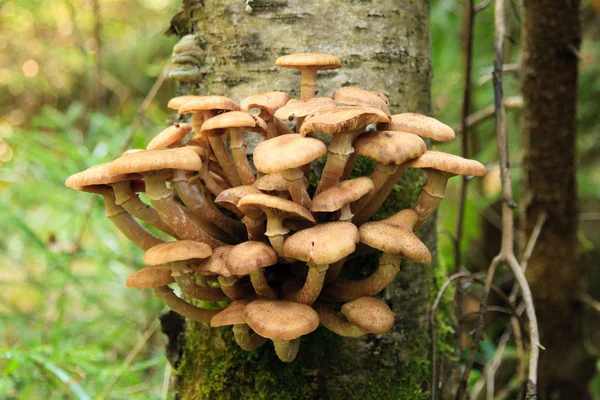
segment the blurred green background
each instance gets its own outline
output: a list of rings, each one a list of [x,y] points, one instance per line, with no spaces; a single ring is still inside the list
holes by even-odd
[[[167,0],[54,0],[0,1],[0,138],[11,147],[14,156],[0,166],[0,399],[110,398],[115,399],[169,399],[166,389],[170,372],[164,354],[164,340],[156,319],[164,306],[148,292],[124,288],[125,277],[141,266],[141,252],[117,233],[106,217],[101,202],[62,186],[66,176],[119,155],[128,141],[131,147],[143,147],[172,117],[165,104],[176,93],[173,83],[165,80],[150,103],[143,102],[168,63],[171,49],[178,39],[162,35],[180,3]],[[580,53],[581,69],[578,136],[581,260],[590,267],[590,277],[600,258],[600,158],[600,1],[590,0],[584,3],[584,40]],[[462,1],[456,0],[433,0],[431,14],[433,79],[433,115],[453,127],[459,127],[463,74],[461,50]],[[485,180],[470,183],[462,251],[470,271],[486,268],[488,259],[499,247],[499,215],[496,205],[501,184],[493,170]],[[493,19],[491,6],[476,15],[473,69],[473,112],[491,106],[493,97],[489,74],[492,63]],[[440,265],[453,271],[452,243],[444,233],[455,231],[459,179],[450,181],[448,198],[439,211]],[[492,118],[474,127],[471,157],[491,165],[496,157]],[[513,180],[518,195],[520,175],[518,107],[508,111]],[[509,15],[507,63],[518,63],[520,12],[516,10]],[[516,74],[506,73],[506,95],[518,101],[519,89]],[[440,150],[460,154],[457,143],[439,146]],[[595,395],[600,399],[600,378],[593,382]],[[494,355],[488,342],[483,356]]]

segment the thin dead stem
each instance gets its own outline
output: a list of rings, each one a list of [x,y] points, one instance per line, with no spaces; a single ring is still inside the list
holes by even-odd
[[[540,343],[537,321],[530,288],[523,271],[515,256],[513,247],[514,235],[513,231],[514,225],[513,209],[515,206],[513,198],[509,165],[509,157],[505,110],[503,100],[503,59],[505,34],[504,7],[504,0],[495,0],[495,33],[494,50],[495,54],[494,71],[494,85],[497,145],[501,171],[503,200],[502,209],[502,237],[500,253],[493,259],[488,271],[486,284],[481,299],[480,313],[471,354],[456,395],[456,399],[462,399],[465,393],[468,379],[483,332],[484,319],[487,303],[487,299],[496,269],[499,264],[504,263],[509,266],[521,290],[529,325],[530,346],[529,367],[528,396],[536,396],[537,371]]]

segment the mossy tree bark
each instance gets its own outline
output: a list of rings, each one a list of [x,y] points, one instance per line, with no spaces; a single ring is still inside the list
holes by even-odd
[[[523,52],[521,71],[524,101],[522,124],[524,185],[522,199],[524,209],[521,230],[521,241],[524,247],[542,211],[549,215],[528,265],[527,276],[530,283],[540,326],[541,343],[547,348],[541,352],[538,387],[540,399],[589,399],[588,383],[595,370],[595,362],[585,350],[582,325],[583,311],[577,297],[585,291],[582,269],[577,260],[577,206],[575,149],[577,125],[576,114],[578,67],[577,49],[580,43],[580,2],[576,0],[529,0],[524,2],[525,17],[522,30]]]
[[[201,83],[180,85],[182,93],[226,95],[239,101],[249,94],[267,90],[286,90],[294,99],[300,95],[300,75],[295,71],[274,67],[275,58],[285,54],[314,51],[337,55],[343,62],[343,69],[318,73],[318,95],[329,96],[337,87],[353,85],[380,91],[387,95],[393,112],[413,111],[427,113],[430,105],[429,2],[425,0],[410,0],[398,2],[292,0],[282,1],[205,0],[184,2],[183,10],[174,21],[176,32],[181,35],[195,33],[206,54]],[[300,353],[294,362],[286,365],[278,360],[271,344],[249,353],[236,347],[230,329],[212,329],[202,324],[188,324],[184,335],[183,354],[176,371],[176,392],[180,399],[414,399],[427,397],[431,383],[431,348],[428,317],[431,301],[437,290],[436,274],[444,278],[433,266],[406,263],[398,277],[383,293],[383,297],[395,313],[397,321],[392,332],[382,336],[369,335],[360,339],[342,339],[321,328],[302,340]],[[418,196],[424,176],[416,171],[409,171],[377,216],[382,217],[412,205]],[[434,255],[436,250],[435,227],[432,221],[420,230],[421,236]],[[376,256],[355,265],[352,272],[355,277],[366,275],[376,268]],[[362,160],[356,166],[364,175],[372,165]],[[447,330],[437,335],[450,341],[451,333]],[[453,346],[437,346],[448,350]]]

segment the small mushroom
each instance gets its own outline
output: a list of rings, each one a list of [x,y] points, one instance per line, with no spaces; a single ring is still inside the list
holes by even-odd
[[[273,341],[276,353],[280,360],[284,362],[291,362],[295,359],[299,349],[300,341],[300,337],[314,331],[319,326],[319,318],[316,312],[308,305],[282,300],[255,300],[246,305],[243,312],[243,316],[246,323],[258,334]]]
[[[264,238],[265,228],[264,223],[266,215],[253,213],[246,215],[239,210],[237,206],[240,200],[245,196],[249,194],[261,194],[261,191],[252,185],[242,185],[222,191],[215,199],[215,203],[229,210],[237,215],[243,215],[242,221],[246,227],[248,234],[248,239],[254,241],[262,241]]]
[[[445,194],[447,182],[450,177],[458,175],[484,176],[486,172],[485,167],[477,161],[467,159],[454,155],[436,151],[430,150],[418,158],[403,164],[402,168],[419,168],[424,169],[427,173],[427,182],[421,191],[421,193],[413,209],[419,216],[418,221],[415,225],[414,229],[416,230],[426,222],[426,221],[435,211],[440,202],[445,198]]]
[[[239,277],[249,275],[256,294],[261,298],[274,299],[278,297],[275,292],[269,285],[264,275],[264,268],[276,264],[278,257],[277,253],[269,246],[265,243],[254,241],[249,241],[234,246],[228,253],[226,260],[226,264],[231,274]]]
[[[131,274],[126,280],[126,285],[127,287],[140,289],[155,288],[167,285],[175,282],[171,273],[171,267],[164,265],[157,265],[155,266],[147,266]]]
[[[155,136],[149,143],[146,148],[146,150],[156,150],[161,149],[172,146],[184,138],[191,131],[192,127],[190,124],[182,123],[177,123],[168,127]]]
[[[455,136],[455,133],[451,127],[431,117],[415,113],[402,113],[402,114],[391,115],[391,121],[387,123],[379,123],[377,126],[377,130],[381,130],[402,131],[412,133],[424,138],[430,138],[435,141],[444,142],[454,140]]]
[[[262,346],[267,342],[267,339],[255,333],[250,333],[250,328],[243,318],[243,311],[245,307],[249,302],[244,300],[235,300],[225,309],[213,317],[210,322],[211,327],[234,326],[232,328],[236,342],[243,350],[250,351]]]
[[[328,70],[341,68],[341,62],[339,58],[334,56],[320,53],[299,53],[279,57],[275,63],[278,67],[299,69],[302,75],[301,84],[301,92],[300,99],[314,98],[317,92],[316,87],[316,78],[318,70]]]
[[[379,265],[376,271],[366,279],[360,280],[348,280],[340,279],[335,281],[324,289],[325,294],[331,298],[342,301],[349,301],[362,296],[374,296],[391,283],[400,270],[401,259],[429,264],[431,260],[431,255],[428,249],[414,234],[412,229],[418,220],[418,216],[413,210],[405,209],[384,220],[366,223],[359,228],[360,241],[383,252],[379,260]]]
[[[357,106],[335,106],[321,109],[307,116],[300,133],[304,135],[313,132],[321,132],[333,134],[333,138],[327,149],[327,160],[321,175],[321,179],[315,193],[318,194],[337,183],[343,174],[348,158],[355,150],[352,144],[355,139],[364,132],[367,125],[377,122],[389,121],[389,117],[382,111],[373,107]]]
[[[251,95],[240,102],[240,108],[244,111],[249,111],[253,108],[257,108],[260,109],[259,117],[263,119],[267,125],[267,138],[270,139],[281,135],[293,133],[291,129],[277,118],[273,118],[276,111],[287,103],[290,99],[288,94],[284,92],[274,91],[267,91]]]
[[[369,333],[378,334],[385,334],[393,327],[394,321],[394,314],[385,303],[378,299],[373,297],[361,297],[346,303],[341,307],[341,312],[347,319],[341,317],[324,301],[319,300],[312,306],[318,314],[322,325],[336,334],[346,337],[358,337],[363,336]]]
[[[320,294],[329,265],[339,261],[354,252],[359,239],[358,229],[350,222],[338,222],[320,224],[297,232],[289,237],[285,242],[283,249],[287,257],[306,262],[309,268],[305,283],[299,290],[286,294],[285,299],[306,304],[312,304]]]
[[[288,189],[294,202],[305,208],[310,208],[311,200],[304,184],[304,175],[300,168],[301,167],[324,155],[327,151],[326,145],[320,140],[313,138],[305,138],[298,134],[288,134],[264,141],[257,146],[254,152],[254,162],[257,169],[265,174],[280,173],[288,183]]]

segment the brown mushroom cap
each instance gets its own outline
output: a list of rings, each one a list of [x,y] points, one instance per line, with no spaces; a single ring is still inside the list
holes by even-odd
[[[160,287],[175,282],[175,281],[171,274],[171,267],[164,265],[157,265],[153,266],[149,266],[139,270],[130,275],[126,280],[126,286],[132,288],[142,289]]]
[[[119,158],[110,163],[108,171],[111,174],[137,173],[168,169],[177,169],[184,170],[199,171],[203,165],[199,155],[192,150],[185,148],[180,148],[164,150],[151,150],[141,151],[125,156]]]
[[[233,100],[223,96],[193,96],[195,97],[181,105],[178,110],[179,114],[201,111],[218,110],[222,110],[235,111],[239,110],[239,105]]]
[[[253,108],[258,108],[267,112],[271,115],[274,115],[277,110],[285,105],[290,99],[289,95],[287,93],[278,91],[266,91],[251,95],[242,100],[240,104],[241,110],[248,111]]]
[[[359,199],[372,190],[374,187],[373,181],[367,177],[359,177],[357,178],[340,182],[319,194],[313,198],[311,209],[312,212],[331,212],[339,210],[344,206]]]
[[[167,107],[173,109],[177,110],[184,104],[189,101],[193,100],[198,97],[200,97],[201,96],[191,95],[184,95],[182,96],[178,96],[174,98],[173,98],[168,102]]]
[[[426,152],[426,146],[423,140],[418,136],[410,133],[397,131],[372,131],[364,134],[357,138],[353,144],[357,155],[368,157],[384,165],[399,165],[403,164],[407,161],[418,157]]]
[[[308,305],[282,300],[256,300],[249,303],[244,309],[244,319],[249,326],[259,335],[270,339],[291,340],[295,339],[314,331],[319,326],[319,318],[317,313]]]
[[[321,132],[334,134],[350,132],[360,129],[372,123],[389,121],[389,117],[381,110],[373,107],[359,106],[335,106],[320,109],[308,115],[303,124],[300,132],[303,136],[311,132]]]
[[[201,132],[204,134],[213,135],[215,132],[229,128],[254,128],[252,130],[259,132],[265,132],[267,128],[266,123],[259,117],[243,111],[232,111],[226,113],[220,114],[204,121],[202,125]]]
[[[178,241],[162,243],[147,250],[144,254],[142,260],[145,265],[157,265],[172,262],[193,259],[203,259],[209,257],[213,252],[210,246],[204,243],[190,240],[178,240]]]
[[[332,97],[337,103],[349,105],[364,106],[372,107],[382,110],[386,115],[390,115],[388,103],[383,95],[377,92],[371,91],[355,86],[348,86],[337,89],[332,95]]]
[[[281,120],[292,120],[295,118],[299,118],[304,117],[320,109],[328,107],[335,106],[336,104],[334,100],[328,97],[314,97],[316,98],[304,99],[293,99],[288,101],[285,106],[281,107],[275,112],[274,116]]]
[[[249,302],[245,300],[233,300],[229,306],[216,315],[211,319],[210,324],[213,328],[232,325],[245,324],[243,316],[243,311],[245,307]]]
[[[71,189],[78,190],[85,190],[84,188],[89,186],[106,185],[127,180],[131,180],[139,178],[139,175],[123,174],[109,174],[109,168],[111,164],[110,162],[93,166],[85,170],[72,175],[65,180],[65,186]],[[112,189],[108,188],[111,191],[112,193]]]
[[[403,131],[415,134],[422,137],[430,138],[436,141],[444,142],[454,140],[455,138],[455,133],[451,127],[431,117],[415,113],[404,113],[391,116],[391,121],[388,123],[377,124],[377,130],[386,130]]]
[[[284,253],[288,257],[307,262],[320,265],[326,265],[331,264],[349,255],[354,252],[359,239],[358,229],[350,222],[338,221],[320,224],[297,232],[287,238],[284,244]]]
[[[431,264],[431,254],[425,245],[412,231],[412,227],[418,219],[418,215],[413,210],[405,209],[391,217],[384,220],[364,223],[359,229],[360,237],[360,241],[385,253],[404,258],[410,261],[418,262],[427,264]]]
[[[389,331],[394,326],[394,314],[387,305],[377,298],[371,297],[361,297],[344,304],[341,309],[342,314],[344,314],[348,320],[362,330],[366,332],[377,334],[383,334]]]
[[[325,144],[318,139],[312,138],[305,138],[298,134],[282,135],[262,142],[255,148],[253,159],[257,170],[267,174],[280,172],[305,165],[318,158],[326,154],[327,148]]]
[[[285,68],[306,69],[328,70],[341,68],[341,62],[338,57],[321,53],[298,53],[279,57],[275,63],[277,66]]]
[[[201,262],[196,270],[196,275],[204,276],[211,275],[217,275],[225,277],[231,277],[232,275],[227,265],[226,261],[227,257],[233,246],[226,245],[215,248],[211,256],[205,259]]]
[[[284,219],[288,218],[295,219],[303,219],[314,223],[316,221],[310,211],[294,202],[277,197],[264,194],[249,194],[240,199],[237,205],[239,210],[254,219],[258,219],[263,212],[268,217],[276,215]]]
[[[253,185],[258,189],[262,191],[288,191],[288,182],[284,179],[282,175],[278,173],[264,175],[256,180]],[[302,177],[303,181],[305,187],[308,187],[308,181],[306,177]]]
[[[183,139],[191,130],[192,126],[186,123],[177,123],[168,127],[155,136],[149,143],[146,148],[146,150],[155,150],[164,148]]]
[[[417,158],[407,162],[402,165],[405,168],[428,168],[457,175],[485,176],[486,172],[485,168],[482,164],[475,160],[466,159],[459,156],[437,151],[429,150]]]
[[[247,195],[252,194],[261,194],[260,190],[252,185],[243,185],[224,190],[216,197],[214,201],[218,204],[228,209],[233,212],[238,212],[237,205],[241,198]]]
[[[234,246],[229,252],[226,260],[227,266],[232,275],[241,276],[247,275],[256,270],[275,264],[278,259],[278,255],[273,249],[273,248],[262,242],[254,241],[248,241]]]

